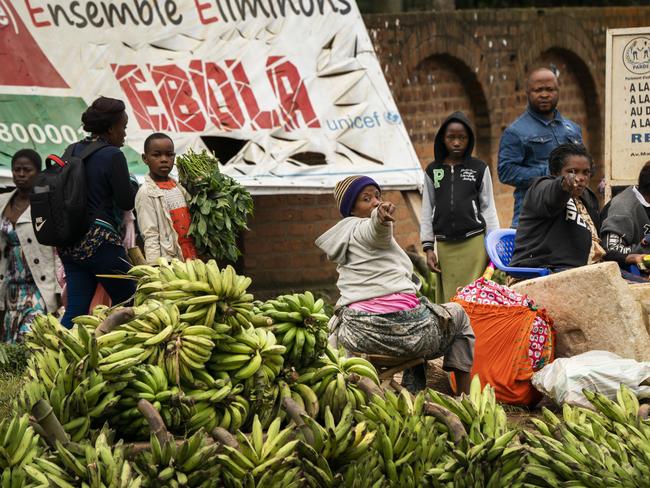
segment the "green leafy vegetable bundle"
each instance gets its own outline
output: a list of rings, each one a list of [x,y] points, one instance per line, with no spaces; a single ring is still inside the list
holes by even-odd
[[[234,262],[241,253],[236,244],[237,235],[241,231],[247,229],[247,219],[253,210],[253,201],[249,192],[232,178],[220,172],[217,159],[205,149],[200,153],[196,153],[191,150],[176,159],[181,184],[191,195],[189,207],[192,218],[189,233],[193,240],[201,257]]]

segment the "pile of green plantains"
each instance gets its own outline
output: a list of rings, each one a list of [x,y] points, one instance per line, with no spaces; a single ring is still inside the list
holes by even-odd
[[[382,390],[374,367],[361,357],[348,357],[327,344],[327,317],[321,300],[308,291],[259,302],[247,291],[251,280],[229,267],[219,269],[214,261],[159,261],[157,266],[135,266],[130,273],[138,282],[134,307],[96,308],[92,315],[77,316],[73,330],[66,329],[52,316],[38,316],[26,341],[30,353],[24,390],[16,405],[17,416],[0,421],[0,487],[365,487],[646,486],[650,473],[650,424],[646,419],[648,410],[623,386],[617,403],[587,391],[595,410],[565,407],[560,417],[546,410],[529,432],[510,428],[503,408],[496,403],[492,388],[474,379],[470,394],[457,399],[428,390],[416,395]]]

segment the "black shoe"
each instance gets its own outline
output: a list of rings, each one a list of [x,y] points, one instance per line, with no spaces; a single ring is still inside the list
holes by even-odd
[[[412,394],[416,394],[420,391],[426,389],[426,375],[425,364],[423,363],[404,370],[401,384]]]

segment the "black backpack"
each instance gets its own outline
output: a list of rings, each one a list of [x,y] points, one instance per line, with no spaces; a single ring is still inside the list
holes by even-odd
[[[86,181],[84,160],[100,149],[110,144],[103,141],[92,142],[77,156],[72,155],[75,144],[69,145],[61,158],[51,154],[45,160],[46,169],[41,172],[36,176],[30,196],[31,217],[36,238],[40,244],[48,246],[65,247],[78,242],[88,230],[88,224],[86,216]]]

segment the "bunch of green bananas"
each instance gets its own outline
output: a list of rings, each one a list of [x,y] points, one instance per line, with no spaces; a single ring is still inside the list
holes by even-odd
[[[428,470],[433,469],[446,456],[449,446],[443,426],[424,414],[425,395],[422,391],[413,399],[407,390],[402,390],[398,396],[387,390],[382,398],[375,394],[357,415],[358,420],[367,420],[376,435],[373,448],[380,453],[382,462],[380,466],[389,486],[410,487],[420,486]]]
[[[293,426],[281,430],[281,420],[277,417],[268,428],[265,439],[260,419],[256,415],[253,419],[250,437],[245,435],[241,431],[237,432],[236,437],[239,444],[239,448],[223,445],[223,452],[216,456],[224,471],[224,480],[227,486],[238,486],[238,482],[244,482],[244,486],[251,486],[264,487],[279,486],[271,483],[276,477],[278,471],[282,471],[282,479],[286,476],[296,459],[295,451],[298,440],[294,438],[294,430]],[[287,480],[290,486],[293,480]]]
[[[131,376],[126,371],[143,360],[143,349],[116,354],[117,350],[108,346],[119,343],[110,344],[106,342],[110,337],[97,340],[90,326],[79,325],[72,329],[64,328],[52,314],[36,316],[28,338],[28,345],[31,351],[44,353],[48,351],[63,352],[59,356],[60,366],[63,366],[63,361],[73,365],[77,369],[83,369],[84,374],[89,369],[96,370],[112,381],[125,381]],[[42,366],[43,362],[38,363]]]
[[[373,448],[367,452],[365,456],[358,461],[348,464],[342,474],[342,480],[339,485],[348,488],[383,488],[389,486],[388,482],[384,473],[384,461],[381,454]]]
[[[365,405],[367,400],[362,390],[355,384],[347,381],[349,375],[354,373],[360,376],[369,378],[378,385],[379,381],[376,369],[365,359],[358,357],[346,357],[342,352],[328,345],[325,349],[326,354],[319,359],[312,368],[305,371],[298,379],[298,383],[304,383],[310,386],[318,398],[322,413],[327,405],[336,419],[340,419],[341,414],[346,404],[350,403],[352,407],[358,409]]]
[[[97,339],[100,346],[114,347],[113,357],[133,358],[131,362],[125,360],[117,363],[125,363],[130,367],[144,362],[164,368],[170,380],[178,385],[182,381],[192,383],[194,379],[194,372],[203,370],[214,346],[214,339],[224,337],[215,328],[204,325],[191,325],[183,320],[183,315],[174,303],[149,300],[134,308],[136,318]],[[220,324],[222,332],[229,330],[228,326]],[[107,357],[102,361],[108,361]]]
[[[29,480],[28,471],[35,469],[32,465],[25,465],[25,466],[10,468],[6,468],[2,471],[2,475],[0,479],[0,488],[31,488],[43,485],[38,485],[30,482]]]
[[[195,404],[193,408],[193,414],[187,424],[187,430],[193,432],[202,428],[208,431],[212,431],[216,427],[221,427],[232,432],[234,432],[246,423],[251,411],[250,403],[247,398],[240,394],[244,387],[240,384],[234,386],[226,385],[222,388],[226,391],[230,388],[229,392],[223,399],[220,392],[216,402],[208,400],[200,401]]]
[[[208,367],[212,375],[227,375],[235,384],[239,383],[244,386],[244,393],[255,411],[259,413],[266,428],[280,410],[273,411],[272,407],[277,396],[277,383],[276,379],[282,372],[284,364],[284,359],[282,355],[286,349],[277,343],[274,335],[270,330],[250,327],[242,329],[239,334],[217,344]]]
[[[100,374],[92,372],[82,380],[74,379],[74,368],[70,365],[57,375],[57,383],[48,393],[36,379],[26,383],[22,394],[18,401],[19,411],[30,411],[32,406],[39,400],[43,399],[48,401],[67,434],[69,434],[73,441],[78,442],[87,437],[93,425],[104,419],[106,412],[118,402],[120,397],[116,390],[121,388],[119,384],[108,384]]]
[[[108,410],[118,402],[120,397],[118,392],[127,384],[123,382],[113,382],[106,380],[100,371],[90,368],[88,361],[69,362],[63,349],[57,353],[51,350],[35,351],[29,360],[27,374],[29,379],[17,401],[19,411],[28,412],[41,399],[48,400],[55,414],[73,441],[79,442],[88,435],[92,424],[101,421]]]
[[[104,419],[107,411],[119,401],[119,391],[125,387],[132,374],[127,371],[137,360],[127,358],[127,362],[118,363],[111,349],[100,346],[94,335],[85,327],[80,325],[71,330],[66,329],[51,315],[36,316],[32,330],[28,335],[29,347],[32,353],[28,363],[27,376],[28,380],[17,402],[20,411],[29,412],[38,400],[45,399],[50,403],[55,414],[73,441],[80,441],[87,437],[93,423],[98,423]]]
[[[503,408],[497,404],[493,389],[488,383],[482,391],[479,376],[475,375],[472,380],[469,395],[462,395],[460,400],[433,390],[428,390],[428,399],[446,408],[458,416],[468,433],[472,443],[479,444],[487,439],[500,437],[509,431],[507,423],[507,416]]]
[[[290,488],[301,488],[305,486],[305,479],[300,465],[291,467],[294,463],[287,463],[287,464],[274,469],[269,470],[256,482],[251,473],[247,473],[243,479],[237,479],[226,471],[223,477],[223,485],[227,488],[246,488],[250,487],[261,488],[273,488],[277,487]]]
[[[295,379],[296,373],[288,372],[290,374],[277,377],[273,383],[269,385],[261,393],[256,393],[254,406],[264,429],[268,428],[268,426],[274,419],[279,418],[284,422],[287,418],[287,416],[284,406],[284,398],[291,398],[299,406],[306,411],[308,415],[314,418],[318,415],[319,409],[319,401],[314,391],[306,383],[298,383]]]
[[[205,371],[198,374],[196,380],[192,387],[186,387],[184,391],[188,399],[195,403],[202,402],[208,402],[214,405],[222,403],[232,395],[237,395],[243,391],[243,384],[238,384],[234,385],[227,373],[214,374],[214,377]]]
[[[324,425],[322,426],[310,416],[304,416],[303,420],[310,432],[309,438],[303,432],[303,437],[319,456],[323,457],[334,469],[338,470],[351,463],[356,462],[368,454],[374,442],[376,431],[371,429],[368,420],[362,420],[356,423],[351,405],[346,405],[340,419],[337,424],[328,406],[324,409]]]
[[[307,366],[314,362],[321,354],[327,346],[328,330],[327,326],[329,318],[323,311],[324,302],[320,297],[317,301],[309,290],[303,293],[288,295],[282,295],[273,300],[269,300],[259,307],[259,313],[272,319],[274,323],[271,327],[279,342],[287,348],[286,360],[296,367]]]
[[[226,341],[221,341],[217,343],[208,364],[210,371],[215,372],[228,372],[234,382],[246,382],[248,389],[253,389],[256,374],[264,385],[271,383],[281,372],[284,362],[283,355],[287,349],[283,346],[277,344],[275,336],[271,331],[264,329],[251,327],[242,329]]]
[[[68,488],[76,486],[73,481],[73,477],[67,473],[65,469],[55,462],[57,460],[55,456],[51,454],[46,457],[37,457],[31,465],[26,465],[25,470],[31,483],[19,486],[28,488],[37,487],[39,488],[53,486],[64,488]]]
[[[543,419],[530,419],[537,429],[537,433],[521,432],[525,437],[529,455],[525,468],[527,482],[540,486],[555,486],[572,484],[576,486],[616,486],[629,487],[646,486],[650,477],[650,421],[638,417],[639,405],[637,397],[629,388],[622,384],[618,392],[616,402],[599,393],[582,390],[597,411],[564,405],[561,418],[544,408],[542,412]]]
[[[446,408],[458,416],[469,435],[458,445],[450,446],[448,456],[427,472],[427,478],[433,486],[484,486],[489,487],[518,486],[523,482],[524,473],[520,468],[525,455],[524,449],[520,444],[512,445],[518,431],[508,428],[506,414],[501,406],[497,405],[493,388],[488,384],[481,390],[480,378],[476,374],[472,380],[469,395],[463,395],[459,400],[432,390],[427,391],[428,399]]]
[[[333,488],[340,480],[340,476],[332,470],[331,465],[323,455],[318,453],[310,444],[300,441],[297,445],[297,453],[300,461],[300,466],[303,472],[304,480],[304,485],[313,488]]]
[[[142,365],[134,369],[135,376],[121,392],[121,398],[116,407],[117,413],[111,417],[110,424],[115,427],[119,427],[121,432],[129,433],[129,437],[141,439],[150,437],[149,426],[137,407],[138,401],[142,399],[149,401],[160,414],[168,430],[175,433],[184,434],[186,424],[193,412],[191,399],[186,397],[183,392],[178,386],[170,385],[164,369],[154,365]]]
[[[310,417],[315,418],[317,417],[320,409],[320,405],[318,397],[313,389],[308,384],[297,382],[290,383],[284,382],[279,382],[279,387],[280,391],[279,400],[281,403],[284,398],[288,396],[302,408]]]
[[[178,445],[174,439],[161,443],[155,435],[151,435],[151,450],[141,452],[136,458],[135,469],[144,476],[142,486],[146,488],[169,488],[182,486],[193,487],[206,487],[219,486],[219,469],[216,460],[217,445],[208,442],[206,433],[201,431],[196,433]]]
[[[142,265],[133,267],[129,272],[132,276],[140,277],[135,299],[136,304],[144,303],[148,299],[171,300],[183,311],[182,320],[191,324],[201,324],[211,327],[215,324],[225,324],[229,326],[229,332],[236,335],[242,327],[250,326],[253,296],[246,291],[251,282],[249,277],[238,275],[230,264],[220,271],[214,259],[205,263],[199,259],[183,262],[176,259],[169,260],[160,257],[157,267]]]
[[[27,485],[27,469],[34,469],[30,465],[35,459],[41,456],[41,449],[39,445],[39,437],[30,425],[28,415],[22,415],[0,421],[0,469],[2,469],[2,475],[0,479],[0,488],[22,488]]]
[[[103,320],[107,318],[114,309],[106,305],[100,304],[94,307],[91,314],[81,315],[76,317],[72,319],[73,324],[80,326],[83,326],[89,329],[94,331],[100,324]]]
[[[94,442],[86,441],[80,444],[72,443],[63,444],[57,440],[56,447],[51,460],[43,458],[36,459],[33,467],[27,470],[30,477],[41,486],[54,486],[62,488],[71,488],[79,486],[94,488],[138,488],[143,480],[132,469],[131,465],[125,458],[121,440],[114,445],[112,435],[107,429],[103,429],[98,434]]]
[[[96,368],[100,359],[99,348],[93,335],[84,327],[80,327],[70,330],[62,326],[58,320],[51,314],[36,316],[26,337],[26,344],[31,351],[42,351],[51,350],[57,352],[61,349],[69,362],[76,364],[88,362],[92,368]]]
[[[61,341],[57,335],[57,329],[62,326],[53,315],[36,315],[30,327],[30,331],[25,335],[25,343],[31,351],[48,350],[58,351],[61,347]]]
[[[510,445],[517,434],[517,430],[511,430],[496,439],[492,437],[478,444],[473,444],[470,439],[451,450],[448,457],[426,473],[428,481],[431,486],[464,487],[472,487],[479,486],[489,488],[497,488],[507,486],[522,486],[525,476],[525,471],[521,469],[525,456],[525,448],[520,445]]]

